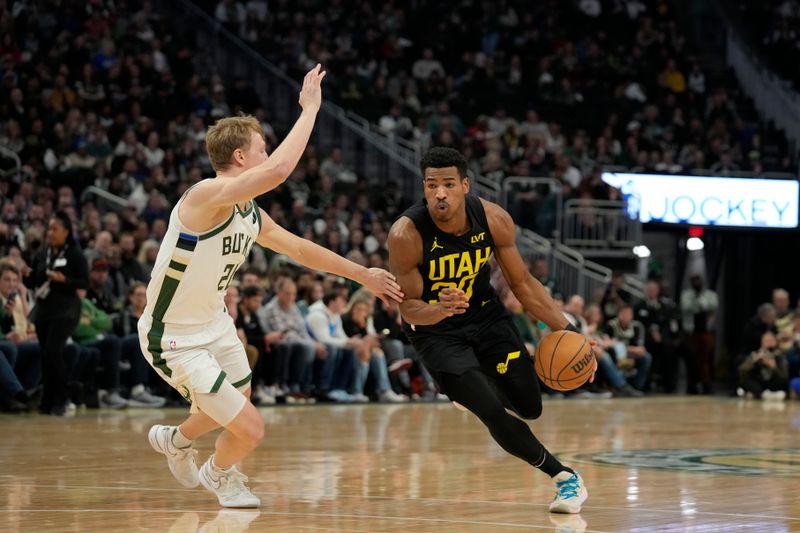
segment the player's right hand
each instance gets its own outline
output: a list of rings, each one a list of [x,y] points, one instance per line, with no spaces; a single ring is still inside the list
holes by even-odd
[[[439,304],[446,316],[449,317],[458,314],[464,314],[469,306],[469,301],[464,291],[456,288],[443,288],[438,294]]]
[[[299,97],[299,103],[303,110],[315,112],[318,111],[321,105],[321,83],[327,72],[321,70],[321,65],[317,64],[314,68],[309,71],[304,78],[302,88]]]

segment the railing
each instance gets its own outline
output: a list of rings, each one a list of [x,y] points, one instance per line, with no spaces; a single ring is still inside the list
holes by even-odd
[[[0,145],[0,158],[10,160],[14,162],[14,167],[7,169],[0,168],[0,178],[4,181],[16,176],[18,180],[21,178],[22,172],[22,168],[21,161],[17,153],[7,147]]]
[[[129,200],[92,185],[88,187],[82,192],[80,200],[81,204],[87,202],[90,198],[94,197],[100,200],[95,202],[116,211],[121,211],[131,205]]]
[[[564,206],[563,223],[561,236],[563,244],[583,249],[590,248],[597,250],[602,250],[604,254],[623,252],[630,255],[634,246],[641,244],[642,234],[642,225],[638,218],[632,218],[628,212],[625,202],[616,201],[579,199],[567,201]]]
[[[247,79],[257,94],[261,95],[268,120],[274,124],[289,126],[300,112],[297,102],[300,85],[262,57],[244,42],[201,9],[188,0],[166,0],[153,4],[173,19],[178,28],[193,33],[196,46],[206,53],[206,64],[199,67],[216,74],[228,80]],[[421,182],[418,178],[417,153],[405,144],[375,133],[369,123],[329,102],[324,102],[317,119],[312,141],[324,154],[336,147],[341,148],[347,165],[373,185],[385,184],[387,180],[396,180],[407,195],[416,196],[421,192]]]
[[[503,199],[501,203],[520,225],[547,237],[557,238],[563,200],[560,183],[556,178],[538,177],[509,176],[502,180]],[[533,198],[528,200],[524,198],[525,193],[532,193]]]
[[[498,204],[503,205],[503,196],[501,187],[496,183],[481,176],[478,176],[471,180],[477,195],[485,199]]]
[[[585,259],[581,253],[567,246],[559,244],[554,245],[547,239],[529,230],[517,227],[517,244],[521,254],[529,262],[539,258],[547,260],[552,277],[556,280],[559,291],[565,298],[576,293],[581,296],[588,302],[598,302],[611,279],[611,270],[597,263]]]
[[[745,43],[732,28],[728,30],[727,47],[727,61],[736,73],[740,83],[749,96],[754,100],[759,110],[779,127],[785,131],[794,148],[795,152],[800,144],[800,95],[787,86],[787,83],[774,74],[766,65],[762,64]]]
[[[624,275],[624,280],[623,289],[625,290],[635,298],[640,300],[644,299],[644,284],[639,278],[629,274]]]

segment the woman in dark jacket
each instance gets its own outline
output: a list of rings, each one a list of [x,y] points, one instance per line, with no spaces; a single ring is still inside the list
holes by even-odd
[[[68,339],[78,325],[81,313],[81,302],[77,289],[86,288],[88,284],[88,265],[78,245],[74,240],[72,222],[65,212],[56,212],[50,220],[47,232],[47,245],[33,259],[31,280],[36,292],[36,303],[32,313],[41,348],[43,367],[43,391],[40,412],[61,416],[74,409],[69,402],[67,390],[67,376],[64,355],[64,350]]]

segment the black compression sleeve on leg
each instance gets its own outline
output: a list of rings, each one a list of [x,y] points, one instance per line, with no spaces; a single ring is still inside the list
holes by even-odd
[[[538,468],[552,477],[565,470],[571,471],[550,454],[538,440],[526,423],[506,411],[498,395],[484,374],[477,370],[470,370],[461,375],[447,374],[442,375],[443,389],[450,399],[457,402],[475,414],[489,430],[492,436],[504,450]]]

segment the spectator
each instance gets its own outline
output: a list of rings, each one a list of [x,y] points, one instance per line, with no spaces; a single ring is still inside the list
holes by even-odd
[[[402,389],[410,391],[413,398],[420,397],[443,399],[437,393],[436,385],[432,377],[424,366],[419,360],[416,352],[402,329],[402,319],[398,304],[391,300],[387,304],[379,300],[375,304],[373,319],[374,326],[381,338],[381,346],[386,356],[390,375],[396,376]]]
[[[34,371],[40,367],[39,356],[39,349],[32,326],[27,320],[27,312],[26,293],[20,284],[18,270],[10,261],[2,260],[0,266],[0,410],[15,412],[28,411],[36,399],[32,388],[39,380],[27,384],[18,378],[19,372],[15,369],[32,368]]]
[[[260,309],[264,291],[258,286],[249,285],[241,288],[241,297],[238,307],[238,315],[235,320],[237,329],[243,330],[246,340],[246,344],[255,347],[258,351],[258,360],[253,387],[259,389],[259,399],[264,396],[265,403],[273,403],[278,396],[284,396],[286,392],[283,388],[286,384],[287,361],[281,360],[277,351],[273,349],[273,345],[282,341],[285,336],[284,332],[278,330],[266,332],[255,312]]]
[[[549,264],[546,258],[538,258],[533,261],[531,268],[531,272],[534,278],[535,278],[549,291],[551,295],[560,294],[559,288],[555,279],[550,276]]]
[[[648,383],[650,369],[652,362],[652,356],[647,351],[645,345],[645,329],[642,323],[633,319],[633,308],[624,303],[619,309],[617,317],[609,321],[604,330],[605,336],[614,341],[613,349],[617,367],[628,373],[632,373],[630,380],[631,384],[639,391],[643,391]]]
[[[264,306],[256,312],[266,331],[282,332],[284,336],[274,347],[284,353],[289,363],[287,382],[291,392],[307,395],[311,392],[313,363],[316,359],[322,361],[328,356],[328,351],[324,344],[313,340],[309,334],[305,324],[303,316],[296,302],[297,290],[295,283],[291,278],[283,277],[278,279],[275,285],[275,296]]]
[[[115,409],[127,407],[128,402],[119,394],[120,376],[121,342],[119,338],[112,333],[113,323],[109,315],[97,307],[87,298],[85,289],[79,289],[78,294],[81,299],[81,313],[78,325],[72,333],[72,337],[84,351],[88,351],[92,359],[99,361],[103,369],[102,388],[97,390],[98,403],[100,407]]]
[[[757,313],[745,324],[742,335],[742,345],[745,355],[758,350],[762,343],[764,333],[769,332],[777,336],[779,332],[776,326],[776,309],[771,303],[764,303],[758,307]]]
[[[77,326],[81,316],[81,299],[77,292],[88,285],[88,268],[85,259],[73,237],[72,221],[66,213],[59,211],[50,219],[47,232],[47,243],[34,259],[32,266],[31,283],[35,290],[35,306],[32,312],[32,320],[36,329],[42,352],[43,384],[43,395],[39,409],[42,413],[62,416],[75,413],[75,407],[69,400],[67,393],[67,374],[64,356],[64,350],[68,339]]]
[[[633,297],[624,287],[624,275],[620,272],[614,272],[610,282],[603,295],[600,306],[605,319],[610,320],[618,315],[620,309],[624,306],[633,304]]]
[[[786,359],[777,348],[777,337],[770,331],[763,333],[759,348],[749,353],[739,367],[739,376],[742,384],[736,392],[740,396],[751,395],[757,399],[772,400],[784,400],[786,396],[786,390],[788,386],[788,373]]]
[[[715,351],[715,331],[716,313],[718,306],[718,298],[715,292],[705,287],[703,277],[697,274],[690,277],[691,287],[686,289],[681,293],[680,304],[683,330],[686,335],[686,342],[690,357],[688,393],[693,394],[699,393],[711,394],[712,369]]]
[[[609,384],[613,397],[640,397],[644,394],[630,385],[609,352],[614,348],[616,341],[605,335],[600,308],[597,304],[592,304],[586,307],[583,316],[586,326],[586,335],[597,342],[601,350],[599,354],[595,351],[596,358],[598,362],[597,378],[595,384],[602,380]]]
[[[676,350],[679,339],[679,324],[676,305],[671,299],[661,294],[661,286],[658,281],[650,280],[645,285],[644,299],[634,306],[634,317],[645,326],[646,333],[645,342],[645,348],[653,357],[653,368],[652,377],[654,384],[666,392],[674,392],[677,378],[677,355]]]
[[[310,305],[306,319],[307,328],[315,341],[324,344],[329,355],[323,360],[316,359],[314,372],[316,389],[320,398],[335,401],[354,401],[362,398],[363,392],[356,397],[346,392],[354,383],[356,367],[359,363],[354,349],[362,343],[356,339],[350,339],[343,330],[341,316],[347,304],[347,299],[343,291],[334,289],[326,292],[322,299]]]
[[[146,286],[140,282],[136,282],[129,290],[127,298],[127,306],[113,319],[113,332],[121,341],[121,359],[127,362],[130,367],[130,398],[127,403],[131,407],[160,407],[166,404],[166,399],[150,392],[147,387],[153,383],[161,384],[160,379],[153,379],[156,374],[143,356],[138,334],[138,320],[143,314],[146,303]]]
[[[119,310],[119,304],[112,292],[109,280],[109,264],[106,258],[99,257],[90,262],[89,280],[86,298],[92,302],[94,306],[108,314],[113,314]]]
[[[362,394],[369,375],[373,380],[377,398],[383,402],[403,402],[409,400],[406,396],[396,393],[391,387],[385,355],[381,347],[380,338],[375,330],[372,318],[375,297],[364,288],[354,292],[349,301],[342,319],[342,325],[344,332],[351,338],[359,341],[354,347],[359,358],[360,362],[357,379],[356,394]]]

